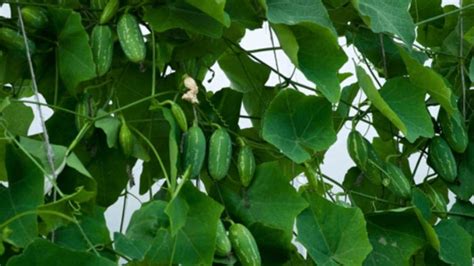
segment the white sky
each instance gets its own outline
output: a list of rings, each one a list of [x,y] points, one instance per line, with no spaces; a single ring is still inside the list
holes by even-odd
[[[321,170],[326,174],[341,182],[342,182],[345,174],[349,168],[353,166],[353,162],[349,157],[346,150],[346,140],[349,129],[343,128],[339,134],[337,142],[331,147],[326,156]],[[244,49],[256,49],[260,48],[271,47],[270,36],[268,26],[266,25],[261,29],[252,31],[248,31],[241,44]],[[120,218],[122,210],[123,199],[121,198],[106,211],[106,217],[109,228],[111,232],[119,230]],[[215,91],[225,87],[229,86],[229,82],[217,65],[213,67],[215,72],[215,76],[211,84],[203,84],[209,89]],[[280,71],[288,76],[292,73],[294,67],[290,62],[286,55],[281,51],[277,51],[278,67]],[[128,221],[131,215],[140,205],[138,201],[130,196],[127,203],[126,221]],[[276,68],[273,52],[262,52],[255,55]],[[354,67],[350,58],[340,71],[354,73]],[[293,80],[303,83],[312,85],[298,70]],[[421,177],[426,175],[428,169],[424,161],[421,168],[418,171],[417,180]],[[0,8],[0,16],[10,16],[10,11],[7,4]],[[267,84],[270,85],[278,83],[278,78],[273,72]],[[39,121],[35,120],[34,124],[31,128],[31,131],[36,133],[41,131],[38,126]],[[458,5],[459,0],[443,0],[443,4],[453,4]],[[351,48],[343,47],[349,57],[353,58],[354,54]],[[240,124],[243,127],[249,127],[249,120],[242,120]],[[131,189],[131,193],[138,195],[138,185]],[[375,135],[373,130],[369,130],[367,137],[370,139]],[[356,80],[352,78],[345,81],[343,85],[350,84]],[[300,177],[296,179],[297,183],[305,182],[305,177]],[[413,169],[416,158],[409,158]],[[364,124],[361,124],[359,129],[364,132],[366,128]],[[50,110],[44,109],[48,117],[52,114]],[[135,175],[139,170],[139,164],[134,170]],[[275,36],[275,46],[278,46],[278,40]],[[143,202],[149,198],[145,197],[140,197]],[[156,193],[158,185],[155,185],[154,190]]]

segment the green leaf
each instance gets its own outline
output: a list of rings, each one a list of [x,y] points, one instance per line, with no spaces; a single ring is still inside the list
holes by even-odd
[[[81,251],[81,252],[61,247],[44,239],[37,239],[26,248],[23,253],[14,257],[8,262],[7,266],[17,266],[32,265],[43,266],[76,265],[101,266],[113,266],[117,264],[105,258],[101,257],[89,252]]]
[[[373,251],[369,255],[363,265],[404,265],[408,266],[410,259],[415,253],[423,248],[427,242],[424,228],[415,212],[411,209],[398,209],[390,211],[376,213],[367,217],[367,227],[369,234],[370,241],[373,247]]]
[[[336,133],[340,131],[344,125],[351,109],[351,105],[359,92],[359,83],[355,83],[350,85],[343,88],[341,95],[341,100],[337,107],[336,111],[333,114],[333,122]]]
[[[173,115],[169,109],[162,108],[161,110],[165,119],[166,119],[170,127],[169,134],[168,142],[169,152],[170,172],[170,176],[171,180],[176,180],[178,171],[179,148],[179,143],[178,139],[180,138],[180,132]]]
[[[31,108],[26,106],[20,102],[12,102],[1,111],[2,117],[5,121],[5,125],[9,132],[15,135],[26,136],[28,135],[28,131],[32,122],[34,118],[33,112]]]
[[[384,188],[382,184],[375,184],[368,178],[366,174],[362,173],[360,169],[356,167],[351,167],[347,172],[344,178],[343,186],[349,191],[351,196],[351,200],[354,205],[358,207],[365,213],[371,213],[375,211],[393,208],[393,207],[397,205],[389,204],[375,199],[392,200],[394,197],[391,192]],[[364,196],[366,195],[372,196],[369,198]]]
[[[119,252],[133,259],[139,260],[143,260],[147,251],[150,247],[157,233],[157,229],[165,226],[168,222],[168,218],[165,212],[165,210],[167,203],[163,201],[152,201],[143,205],[133,213],[125,236],[119,233],[114,233],[115,249]]]
[[[461,226],[457,225],[455,221],[451,220],[443,220],[435,226],[436,234],[437,232],[441,245],[439,255],[443,261],[453,265],[464,266],[471,266],[472,262],[471,247],[472,239],[471,235],[464,230]]]
[[[415,86],[425,89],[449,114],[452,114],[457,108],[454,101],[451,89],[445,81],[442,76],[430,68],[423,66],[423,64],[418,61],[409,54],[403,48],[399,48],[400,53],[405,63],[412,82]]]
[[[21,137],[20,140],[21,145],[32,155],[38,159],[42,165],[46,172],[52,174],[52,170],[49,162],[45,147],[45,142],[23,137]],[[64,166],[65,162],[65,157],[67,149],[66,147],[58,145],[51,145],[53,153],[53,163],[56,172]]]
[[[210,118],[216,123],[221,124],[223,119],[228,126],[230,130],[238,131],[239,129],[240,111],[242,106],[242,102],[243,96],[247,94],[243,94],[229,88],[223,88],[215,93],[211,98],[211,102],[217,110],[220,115],[220,118],[213,109]]]
[[[108,116],[98,120],[94,123],[95,127],[100,128],[103,130],[106,135],[107,139],[107,144],[109,148],[112,148],[117,146],[117,141],[120,127],[121,123],[119,118],[110,116]],[[98,117],[102,116],[106,114],[106,112],[102,110],[98,110],[97,114]]]
[[[257,222],[252,224],[248,228],[252,234],[256,241],[262,260],[262,265],[280,265],[286,261],[287,261],[294,249],[292,242],[292,235],[285,230],[278,229],[266,226],[262,224]]]
[[[174,237],[181,228],[186,225],[186,220],[189,209],[189,205],[187,203],[184,198],[180,197],[180,195],[178,195],[171,200],[166,207],[165,212],[168,216],[170,221],[170,226],[171,236]]]
[[[271,24],[272,29],[274,30],[278,38],[282,48],[291,61],[295,66],[298,66],[298,56],[299,46],[295,36],[292,30],[291,31],[291,27],[283,24]]]
[[[230,27],[230,18],[228,14],[224,11],[224,9],[226,5],[226,0],[208,0],[204,1],[200,0],[186,0],[187,3],[191,5],[205,13],[219,22],[226,27]]]
[[[377,34],[367,29],[360,28],[357,32],[354,32],[353,41],[354,44],[361,53],[372,63],[379,73],[385,76],[385,70],[388,78],[405,75],[407,72],[404,62],[394,41],[390,38],[382,34]]]
[[[454,215],[449,218],[453,220],[466,231],[473,237],[474,235],[474,220],[466,215],[472,216],[474,216],[474,206],[472,203],[464,201],[457,200],[455,204],[451,208],[450,212],[455,213],[465,214],[466,216],[458,215],[460,216]],[[474,238],[472,238],[471,245],[471,253],[473,253],[474,255]]]
[[[347,208],[334,204],[315,194],[305,192],[304,195],[311,205],[298,216],[296,225],[298,232],[297,238],[306,248],[313,261],[319,265],[360,265],[372,249],[368,239],[364,217],[360,209],[354,208]]]
[[[51,146],[53,153],[53,162],[56,174],[60,173],[66,164],[70,167],[74,169],[88,177],[91,177],[90,173],[87,170],[77,156],[73,153],[70,153],[66,158],[67,147],[59,145],[52,144]],[[45,142],[23,137],[20,137],[20,142],[23,147],[32,155],[37,158],[47,173],[53,174],[52,172],[46,151],[45,146]]]
[[[0,215],[0,224],[14,217],[17,218],[7,225],[12,233],[5,241],[17,247],[24,247],[36,238],[38,234],[38,230],[37,217],[34,213],[18,217],[26,212],[34,212],[39,205],[43,204],[43,193],[44,179],[43,174],[32,161],[19,150],[11,145],[6,146],[6,156],[5,160],[8,177],[8,189],[0,184]]]
[[[392,33],[399,36],[410,48],[415,39],[415,25],[408,11],[411,1],[412,0],[388,0],[384,1],[376,0],[352,0],[353,5],[363,17],[365,21],[370,27],[372,31],[377,33],[384,32]]]
[[[38,210],[43,211],[57,212],[72,218],[77,210],[73,208],[73,204],[77,204],[86,202],[92,199],[95,195],[95,193],[90,191],[85,190],[83,187],[79,187],[75,193],[65,196],[55,201],[38,207]],[[49,214],[43,213],[39,213],[40,218],[45,222],[45,228],[46,232],[49,232],[59,227],[59,226],[68,224],[70,221],[56,215]]]
[[[309,80],[313,81],[318,86],[318,90],[332,103],[338,103],[340,96],[340,83],[337,74],[339,70],[347,60],[346,55],[338,44],[337,39],[329,29],[319,26],[309,26],[306,24],[302,26],[295,26],[291,27],[297,43],[298,43],[298,64],[299,68]],[[285,46],[284,42],[281,46]]]
[[[423,191],[418,188],[413,188],[412,191],[412,197],[411,201],[414,206],[418,209],[426,221],[432,218],[431,206],[432,204],[430,201],[430,199]]]
[[[251,30],[255,29],[260,28],[263,22],[263,18],[260,15],[260,7],[254,5],[254,0],[226,0],[226,12],[230,15],[232,22],[243,26]]]
[[[87,177],[92,178],[91,174],[88,171],[82,163],[75,153],[72,152],[67,156],[66,161],[66,165],[74,169],[80,173]]]
[[[180,195],[187,202],[189,209],[186,219],[186,225],[181,228],[177,233],[175,237],[172,237],[169,231],[163,228],[159,229],[153,242],[145,257],[145,261],[152,265],[158,265],[171,263],[193,265],[208,265],[212,264],[215,245],[217,223],[223,210],[222,206],[198,190],[192,184],[188,183],[182,187]]]
[[[59,66],[59,74],[69,93],[75,96],[76,92],[76,88],[81,82],[89,80],[96,76],[95,70],[95,66],[92,55],[91,48],[89,44],[89,37],[82,24],[80,14],[69,9],[51,8],[49,11],[49,17],[51,21],[52,27],[57,37],[58,47],[57,51]]]
[[[105,208],[97,207],[91,211],[83,214],[77,217],[79,222],[80,229],[77,224],[69,224],[66,226],[62,227],[55,231],[55,243],[67,248],[83,252],[90,251],[91,246],[85,238],[86,236],[92,245],[94,245],[102,256],[106,256],[112,260],[116,260],[115,254],[109,252],[106,248],[111,248],[110,232],[107,227],[104,214]],[[102,247],[102,250],[96,247]]]
[[[261,119],[263,117],[271,102],[281,89],[273,87],[260,87],[253,91],[243,94],[243,104],[245,111],[251,116],[257,118],[251,119],[252,124],[255,129],[259,131],[262,127],[263,123]]]
[[[315,152],[326,150],[336,141],[336,135],[333,127],[331,105],[328,101],[323,98],[314,96],[307,96],[294,90],[286,89],[281,91],[273,100],[264,116],[262,134],[264,139],[278,148],[284,154],[296,163],[301,163],[310,159]]]
[[[379,93],[377,89],[374,85],[371,78],[365,71],[362,67],[356,66],[356,72],[357,78],[361,87],[365,93],[368,98],[374,106],[398,128],[403,132],[407,132],[407,128],[401,120],[397,115],[385,101]]]
[[[468,201],[474,194],[474,180],[472,177],[474,174],[474,143],[472,139],[463,155],[461,155],[460,160],[458,163],[458,174],[457,179],[455,183],[449,185],[450,190],[455,193],[457,197],[458,197],[462,200]]]
[[[434,131],[431,119],[424,102],[426,93],[425,90],[415,86],[406,78],[394,78],[387,81],[381,89],[380,94],[385,101],[398,117],[406,128],[405,132],[400,128],[408,140],[412,143],[419,137],[423,137],[430,138],[434,136]]]
[[[326,9],[320,0],[266,0],[268,21],[275,24],[295,25],[304,22],[313,23],[329,29],[335,34],[337,34],[333,26]]]
[[[96,199],[99,206],[107,207],[115,202],[130,179],[129,172],[134,162],[130,159],[126,158],[119,149],[108,149],[104,142],[97,146],[97,152],[88,165],[88,170],[97,182],[97,194]]]
[[[220,67],[224,72],[231,83],[231,88],[239,92],[246,93],[256,90],[263,87],[267,81],[270,75],[270,70],[267,66],[258,63],[249,58],[245,53],[228,50],[218,61]]]
[[[147,8],[145,11],[144,20],[149,23],[153,30],[157,32],[163,32],[172,29],[179,28],[202,34],[210,37],[217,38],[221,37],[223,30],[223,25],[211,17],[197,9],[186,4],[174,3],[168,3],[170,4],[160,6],[156,8]]]
[[[214,192],[218,194],[217,190],[221,192],[226,207],[228,211],[243,221],[244,224],[249,226],[255,223],[274,228],[283,230],[286,234],[291,235],[295,218],[303,209],[307,207],[307,204],[289,183],[278,166],[278,162],[268,162],[257,166],[253,181],[248,189],[242,193],[242,187],[238,186],[233,187],[231,181],[222,182],[215,185]],[[267,186],[271,183],[271,189]]]

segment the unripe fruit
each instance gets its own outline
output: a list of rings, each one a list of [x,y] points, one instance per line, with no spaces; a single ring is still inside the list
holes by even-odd
[[[136,19],[133,15],[129,14],[124,14],[119,20],[117,26],[118,39],[119,39],[122,49],[124,53],[131,62],[139,63],[145,60],[146,54],[146,48],[141,30],[140,31],[139,25]]]
[[[231,139],[229,135],[225,129],[219,127],[212,135],[210,139],[209,150],[208,165],[209,173],[214,180],[220,180],[224,178],[227,174],[229,169],[232,153],[232,144]]]
[[[229,234],[232,245],[237,256],[242,266],[261,266],[261,259],[257,244],[253,236],[249,230],[242,224],[234,223],[229,229]]]
[[[217,224],[216,239],[216,248],[215,253],[219,256],[227,256],[230,254],[232,247],[224,226],[222,221],[220,219]]]
[[[442,137],[436,136],[431,141],[429,148],[429,152],[428,161],[430,165],[438,174],[441,178],[448,182],[452,182],[456,179],[457,175],[457,165],[453,154],[448,144]]]
[[[245,145],[240,148],[238,155],[237,162],[237,166],[241,182],[244,187],[248,187],[250,184],[253,178],[255,172],[256,166],[255,158],[253,153],[251,147]]]
[[[122,120],[122,124],[120,128],[119,135],[119,143],[122,149],[123,153],[127,156],[131,156],[133,152],[134,145],[134,141],[132,133],[124,120]]]
[[[206,152],[206,142],[204,134],[197,124],[195,124],[190,128],[186,134],[185,138],[184,149],[184,170],[191,166],[191,173],[190,177],[193,178],[199,175],[203,166],[204,161]]]

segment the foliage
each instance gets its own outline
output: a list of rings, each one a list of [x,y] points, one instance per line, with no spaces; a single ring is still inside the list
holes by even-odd
[[[474,81],[474,0],[461,1],[462,6],[441,6],[441,0],[90,0],[27,0],[9,2],[12,18],[0,18],[0,133],[0,261],[2,265],[131,265],[218,265],[347,265],[471,265],[474,246],[474,207],[470,201],[474,193],[474,91],[470,88]],[[281,47],[262,47],[259,51],[283,51],[311,85],[300,84],[240,45],[246,31],[270,26]],[[356,161],[340,183],[320,170],[328,151],[343,134],[339,134],[344,126],[351,127],[350,156]],[[129,186],[138,185],[140,193],[150,197],[133,215],[124,231],[112,232],[105,222],[104,211],[119,199],[127,200]],[[41,125],[45,132],[27,135],[34,116],[30,105],[53,108],[55,114]],[[213,74],[210,68],[218,63],[231,85],[216,92],[206,90],[204,80]],[[219,237],[233,247],[215,252],[219,225]],[[426,175],[418,172],[420,163],[428,159],[430,170]],[[130,171],[140,159],[144,170],[136,177]],[[363,123],[378,134],[372,139],[365,138]],[[308,184],[292,186],[295,178],[304,174]],[[355,65],[355,73],[340,73],[344,64]],[[281,84],[268,84],[270,74],[279,75]],[[448,212],[448,193],[455,195],[455,203]],[[247,118],[253,127],[242,129],[238,124]],[[354,49],[355,55],[348,54],[344,46]],[[38,103],[40,93],[47,103]],[[241,116],[242,106],[249,116]],[[164,183],[156,192],[156,183]],[[297,253],[305,249],[305,257]]]

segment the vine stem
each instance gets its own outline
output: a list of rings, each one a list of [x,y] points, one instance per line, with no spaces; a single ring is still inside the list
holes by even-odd
[[[459,43],[460,41],[459,48],[459,64],[461,77],[462,93],[462,112],[464,120],[466,119],[466,92],[467,90],[465,82],[464,65],[464,60],[463,56],[464,50],[464,24],[463,26],[464,21],[463,14],[462,10],[459,13],[459,31],[460,38]],[[460,0],[460,7],[462,8],[464,0]]]
[[[173,193],[175,188],[172,185],[171,180],[170,180],[166,169],[161,158],[161,157],[156,149],[149,139],[144,135],[137,129],[135,127],[131,127],[131,129],[143,139],[147,144],[150,148],[154,154],[156,158],[159,163],[161,170],[162,170],[165,177],[166,182],[172,193]]]

